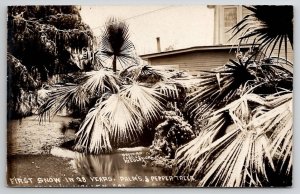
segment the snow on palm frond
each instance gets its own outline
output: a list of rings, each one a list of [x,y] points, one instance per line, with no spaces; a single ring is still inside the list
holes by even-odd
[[[79,130],[76,134],[77,138],[76,141],[75,150],[84,151],[84,152],[97,154],[104,153],[108,153],[112,151],[112,148],[110,143],[109,128],[109,123],[107,119],[100,114],[99,113],[101,109],[100,108],[99,104],[98,104],[93,108],[91,109],[82,123]]]
[[[121,91],[115,94],[108,94],[101,98],[94,108],[90,111],[80,127],[80,130],[77,134],[78,138],[77,145],[77,150],[83,150],[90,153],[99,153],[111,151],[110,141],[117,145],[121,143],[132,141],[139,137],[142,133],[142,127],[158,119],[165,108],[164,102],[165,96],[154,88],[147,87],[139,82],[134,82],[130,85],[124,85]],[[109,140],[107,139],[109,135]]]
[[[196,178],[200,179],[199,186],[223,186],[227,187],[250,186],[260,186],[269,181],[266,168],[270,166],[275,171],[274,161],[278,158],[289,159],[287,170],[291,170],[292,132],[292,115],[291,107],[292,93],[284,93],[279,93],[275,96],[271,95],[264,97],[254,94],[246,94],[224,107],[213,113],[208,125],[200,132],[199,136],[179,149],[176,154],[178,173],[188,174],[192,175]],[[232,121],[234,124],[227,127]],[[228,119],[223,117],[229,115]]]
[[[77,86],[75,85],[73,86],[65,86],[56,88],[50,92],[49,96],[44,104],[41,105],[38,110],[38,114],[40,115],[40,120],[45,119],[48,115],[50,119],[50,117],[55,115],[64,108],[70,103],[72,103],[76,105],[81,108],[85,107],[89,101],[89,95],[81,86]]]
[[[143,118],[136,108],[135,104],[132,104],[129,98],[121,93],[116,93],[118,94],[113,94],[106,100],[99,104],[101,110],[99,114],[105,118],[109,121],[110,125],[109,131],[113,141],[120,142],[127,142],[133,140],[138,137],[142,132],[139,120],[140,122]]]
[[[249,80],[253,80],[255,78],[252,74],[252,72],[249,65],[249,61],[244,62],[240,61],[238,62],[230,60],[231,63],[225,65],[225,69],[219,69],[214,72],[208,72],[204,73],[199,77],[202,79],[198,90],[192,93],[187,97],[188,101],[186,106],[192,115],[196,117],[204,114],[208,109],[212,109],[222,107],[223,105],[236,99],[237,94],[239,89],[245,85]]]
[[[110,71],[103,68],[98,71],[87,72],[85,76],[80,80],[83,82],[77,85],[68,86],[64,86],[58,87],[51,91],[49,96],[45,103],[39,108],[39,114],[41,119],[50,113],[50,115],[54,116],[60,111],[64,108],[70,103],[73,105],[77,106],[81,109],[85,108],[88,104],[92,98],[99,97],[103,94],[108,91],[114,92],[118,91],[120,82],[117,76]]]
[[[156,83],[162,80],[167,79],[161,73],[152,67],[147,65],[133,65],[125,69],[120,73],[120,77],[124,79],[128,79],[151,84],[152,83]]]
[[[134,54],[135,48],[133,44],[130,40],[129,37],[130,39],[129,27],[127,23],[123,21],[121,21],[115,18],[110,18],[106,23],[104,31],[102,35],[101,36],[101,55],[105,58],[114,60],[113,61],[113,71],[116,72],[117,70],[117,63],[116,65],[117,59],[124,69],[128,64],[137,62]]]
[[[154,85],[154,88],[162,94],[165,98],[178,99],[179,97],[179,88],[183,88],[180,84],[174,81],[161,81]]]
[[[271,141],[270,145],[271,153],[273,158],[280,161],[281,165],[281,171],[286,162],[287,162],[286,172],[288,175],[291,171],[292,163],[292,155],[293,133],[293,122],[292,101],[293,101],[292,97],[292,93],[288,93],[283,95],[277,96],[271,96],[265,105],[271,107],[252,119],[251,123],[255,126],[260,128],[266,132],[271,133],[270,139]]]
[[[85,90],[91,92],[91,93],[100,95],[106,92],[107,91],[111,91],[113,92],[118,90],[120,82],[118,77],[111,71],[106,69],[107,68],[103,68],[97,71],[87,72],[85,77],[84,79],[86,80],[82,85],[83,88],[85,88]]]
[[[163,98],[160,92],[156,91],[155,89],[144,86],[139,83],[135,82],[133,84],[125,86],[121,93],[129,99],[132,105],[133,105],[139,110],[140,110],[141,114],[146,121],[148,123],[158,118],[159,118],[160,114],[164,109],[163,103],[162,102]]]
[[[80,129],[76,135],[78,137],[76,145],[77,150],[82,150],[89,153],[104,153],[109,152],[112,150],[110,142],[120,143],[121,142],[128,142],[136,139],[142,132],[141,127],[139,122],[142,118],[135,105],[131,103],[129,98],[124,95],[118,93],[116,94],[106,95],[100,99],[95,106],[88,114],[85,119],[81,124]]]
[[[285,62],[279,62],[275,60],[266,60],[260,63],[257,63],[249,59],[246,61],[241,61],[237,62],[230,60],[232,64],[227,64],[223,67],[211,72],[205,72],[200,76],[201,80],[200,84],[198,85],[199,89],[187,96],[187,102],[186,107],[189,111],[191,115],[196,117],[202,116],[210,110],[214,110],[218,109],[238,98],[238,96],[250,90],[256,93],[264,94],[266,95],[276,93],[280,90],[284,89],[289,90],[293,87],[293,73],[288,70],[287,65],[281,65]]]
[[[261,181],[267,181],[266,165],[267,163],[274,169],[273,161],[270,153],[269,142],[268,138],[262,128],[252,126],[251,123],[252,119],[251,110],[249,102],[257,101],[256,96],[250,95],[245,95],[238,100],[224,107],[229,111],[229,114],[234,123],[233,129],[232,130],[213,142],[208,147],[210,148],[198,162],[205,166],[204,170],[199,164],[196,169],[194,175],[199,177],[198,172],[202,171],[204,175],[199,182],[199,186],[203,186],[208,185],[229,187],[252,186],[260,186],[262,185]]]
[[[288,175],[291,171],[292,165],[293,158],[292,160],[293,139],[293,125],[292,106],[292,100],[285,105],[289,106],[288,110],[286,110],[282,113],[285,116],[280,124],[280,127],[277,127],[271,137],[272,142],[271,146],[273,150],[272,154],[273,154],[275,158],[278,154],[278,158],[282,160],[281,171],[283,167],[283,166],[287,159],[288,159],[287,173]]]
[[[272,167],[273,163],[270,156],[268,145],[268,138],[264,135],[257,136],[255,132],[244,130],[237,128],[220,139],[219,138],[218,146],[215,146],[214,143],[211,145],[212,149],[210,149],[199,163],[206,167],[204,169],[199,165],[195,170],[197,173],[201,171],[203,172],[204,176],[200,181],[198,185],[201,186],[216,186],[229,187],[252,186],[262,186],[261,180],[267,180],[266,167],[266,161],[267,159]],[[220,153],[219,149],[223,149]]]
[[[216,114],[210,121],[207,126],[209,126],[204,130],[200,131],[198,137],[194,139],[182,147],[177,150],[176,155],[178,166],[179,171],[180,169],[180,173],[187,174],[191,171],[197,167],[198,163],[197,161],[199,158],[203,153],[202,149],[205,148],[212,143],[215,138],[218,134],[224,134],[226,129],[230,123],[223,114]]]

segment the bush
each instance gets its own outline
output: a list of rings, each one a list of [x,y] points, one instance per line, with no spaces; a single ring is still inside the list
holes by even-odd
[[[163,117],[164,121],[155,128],[155,132],[154,139],[150,148],[151,155],[155,157],[162,157],[168,159],[173,159],[175,155],[176,150],[181,146],[195,138],[195,135],[190,124],[184,119],[182,114],[178,108],[173,107],[174,110],[168,111],[163,111]]]

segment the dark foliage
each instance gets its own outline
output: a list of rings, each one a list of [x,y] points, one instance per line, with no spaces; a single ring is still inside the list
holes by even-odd
[[[7,77],[7,105],[8,119],[15,118],[19,118],[31,114],[32,107],[37,104],[37,97],[35,91],[36,86],[37,88],[37,83],[28,72],[27,69],[20,61],[10,54],[7,54],[7,69],[9,73]]]
[[[75,6],[10,6],[8,9],[8,20],[7,24],[8,30],[8,51],[17,58],[22,61],[22,64],[25,65],[30,73],[37,74],[41,77],[42,81],[47,81],[48,77],[55,74],[72,72],[80,70],[78,66],[76,56],[73,55],[75,51],[80,51],[83,47],[88,47],[92,45],[92,34],[88,26],[82,23],[79,13],[79,8]]]
[[[8,36],[7,49],[9,54],[8,61],[8,93],[9,109],[18,115],[20,111],[18,109],[17,104],[23,103],[19,92],[24,91],[26,93],[31,92],[35,93],[42,85],[42,83],[48,82],[53,75],[70,73],[71,72],[77,72],[84,68],[80,63],[79,54],[83,48],[91,47],[93,38],[92,34],[88,26],[82,23],[79,11],[80,8],[76,6],[8,6],[7,19]],[[13,69],[18,63],[20,64],[17,69],[22,66],[22,76],[26,75],[26,79],[21,80],[20,76],[20,72]],[[35,81],[35,85],[29,88],[23,84],[32,85],[29,78]],[[26,109],[31,110],[29,103]]]
[[[244,7],[250,10],[252,13],[244,17],[238,24],[234,26],[231,30],[233,34],[232,38],[238,35],[241,42],[246,42],[250,38],[255,38],[253,42],[254,43],[259,45],[258,52],[268,53],[271,55],[276,45],[279,46],[279,52],[284,43],[285,53],[287,55],[287,46],[288,40],[293,48],[293,17],[294,19],[293,10],[293,6],[274,6],[258,5],[256,6],[246,6]]]

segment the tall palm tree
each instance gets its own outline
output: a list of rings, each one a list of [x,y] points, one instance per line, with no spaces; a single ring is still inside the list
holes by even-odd
[[[105,29],[103,34],[101,38],[101,51],[102,55],[106,58],[112,59],[112,67],[114,72],[118,71],[117,70],[117,61],[123,66],[123,65],[127,65],[129,63],[135,63],[135,58],[133,54],[134,52],[134,47],[133,43],[129,40],[130,36],[129,35],[129,28],[127,24],[123,21],[119,21],[118,19],[114,18],[110,18],[106,23]]]

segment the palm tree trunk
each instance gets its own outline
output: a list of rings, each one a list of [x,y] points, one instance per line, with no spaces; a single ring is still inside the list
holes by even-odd
[[[113,72],[117,73],[115,72],[117,71],[116,64],[116,56],[114,56],[113,61],[113,65],[112,63],[113,67]]]

